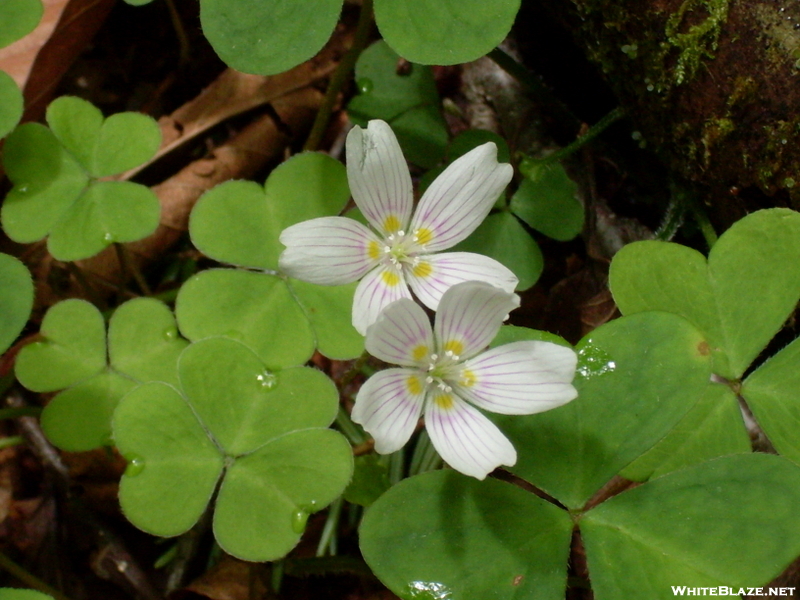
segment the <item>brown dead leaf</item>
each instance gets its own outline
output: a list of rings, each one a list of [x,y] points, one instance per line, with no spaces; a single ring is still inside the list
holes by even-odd
[[[114,0],[43,0],[45,10],[41,22],[32,33],[0,51],[0,69],[9,73],[24,91],[26,109],[22,121],[39,120],[63,76],[78,55],[92,39],[114,5]]]
[[[263,568],[259,565],[241,561],[226,555],[217,565],[189,585],[186,590],[205,598],[213,600],[248,600],[252,597],[250,593],[250,581],[252,580],[256,588],[255,597],[263,597],[266,590],[260,577],[252,577],[252,569]],[[176,597],[180,597],[179,593]]]
[[[152,160],[120,176],[119,179],[128,179],[164,155],[227,119],[274,101],[281,97],[308,86],[333,72],[342,56],[352,44],[352,30],[342,30],[338,31],[318,55],[306,62],[284,73],[268,77],[247,74],[231,69],[226,70],[207,88],[198,96],[168,116],[162,117],[159,121],[162,133],[162,146]]]

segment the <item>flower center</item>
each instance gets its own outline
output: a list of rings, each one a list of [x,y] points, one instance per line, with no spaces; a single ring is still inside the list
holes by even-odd
[[[425,382],[429,390],[434,386],[447,394],[453,390],[447,381],[457,379],[460,370],[459,363],[460,357],[451,350],[447,350],[442,354],[430,354]]]
[[[383,247],[383,256],[385,261],[393,265],[396,269],[401,270],[404,264],[409,266],[413,269],[419,265],[421,259],[416,255],[422,250],[421,246],[422,242],[420,235],[424,235],[424,231],[416,230],[412,233],[408,234],[401,229],[385,238],[385,243]]]

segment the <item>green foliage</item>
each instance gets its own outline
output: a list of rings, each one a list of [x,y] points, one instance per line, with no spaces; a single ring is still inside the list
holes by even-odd
[[[581,341],[577,347],[579,362],[575,384],[579,397],[565,406],[542,413],[523,417],[491,416],[517,448],[518,464],[508,470],[541,488],[571,509],[579,509],[609,480],[668,433],[692,407],[709,384],[710,358],[702,352],[703,337],[686,321],[674,315],[653,312],[621,318],[603,325]]]
[[[510,30],[520,6],[520,0],[496,0],[490,3],[479,0],[375,0],[375,15],[378,26],[387,43],[398,53],[409,60],[423,64],[450,65],[474,60],[489,52],[503,40]]]
[[[0,5],[0,48],[5,47],[28,34],[35,29],[42,17],[44,10],[41,0],[4,0]]]
[[[501,211],[486,218],[468,238],[455,246],[453,250],[480,253],[493,258],[511,270],[519,279],[517,290],[525,290],[533,286],[539,278],[544,268],[544,259],[538,245],[512,214],[506,211]]]
[[[0,139],[7,134],[17,125],[23,113],[23,97],[21,92],[12,78],[5,71],[0,71]]]
[[[309,514],[322,509],[341,493],[349,481],[353,470],[351,448],[342,435],[325,428],[334,420],[338,404],[336,390],[331,381],[314,369],[299,367],[273,372],[244,344],[225,338],[210,338],[188,346],[178,361],[179,387],[153,382],[138,387],[121,401],[113,419],[114,437],[119,449],[130,463],[120,485],[120,502],[127,517],[137,526],[156,535],[171,536],[184,532],[194,524],[205,509],[217,485],[219,489],[214,515],[214,533],[221,547],[234,556],[251,561],[275,560],[289,552],[298,542]]]
[[[730,380],[738,380],[795,309],[800,296],[800,214],[786,209],[772,209],[755,212],[735,224],[719,238],[706,260],[700,253],[676,244],[661,242],[640,242],[624,247],[611,264],[610,286],[621,311],[626,315],[651,310],[665,310],[684,316],[704,334],[713,358],[713,372]],[[797,346],[794,342],[743,381],[741,392],[763,430],[779,451],[795,461],[800,461],[800,441],[796,434],[800,411],[796,396]],[[741,444],[742,432],[738,424],[739,431],[728,431],[726,445]],[[715,419],[724,419],[732,426],[734,422],[731,408],[720,408]],[[730,405],[734,402],[729,394],[719,400]]]
[[[34,298],[34,288],[29,271],[18,259],[0,252],[0,354],[4,353],[21,332],[30,315]]]
[[[759,454],[724,457],[672,473],[620,494],[587,513],[580,521],[595,598],[599,600],[640,597],[657,600],[674,598],[671,585],[744,587],[765,584],[778,575],[800,552],[800,521],[795,510],[800,497],[800,469],[780,457]]]
[[[158,225],[160,208],[158,200],[149,188],[129,182],[97,181],[98,178],[114,175],[147,161],[160,145],[160,129],[151,118],[135,113],[122,113],[104,119],[99,110],[86,101],[72,97],[61,97],[48,107],[47,118],[50,129],[35,123],[24,124],[9,135],[6,141],[3,158],[6,171],[14,186],[6,198],[0,214],[5,232],[15,241],[29,243],[49,235],[48,248],[55,258],[67,261],[84,259],[96,254],[112,243],[136,241],[151,234]]]
[[[431,69],[425,66],[410,64],[407,69],[398,71],[398,62],[400,58],[385,42],[380,41],[373,44],[361,54],[355,68],[355,77],[361,93],[351,100],[348,106],[348,114],[355,123],[364,126],[372,119],[382,119],[391,125],[408,160],[417,165],[428,168],[435,166],[442,158],[448,141],[448,130],[440,109],[440,100]]]
[[[185,284],[178,297],[176,312],[182,333],[193,341],[209,336],[224,335],[245,343],[271,368],[301,365],[309,359],[315,347],[329,357],[339,359],[356,358],[363,350],[363,338],[352,328],[350,308],[356,284],[332,287],[312,286],[278,274],[278,258],[283,248],[277,239],[284,228],[306,219],[337,214],[350,198],[346,172],[342,164],[320,153],[303,153],[292,158],[273,171],[263,188],[255,183],[232,181],[216,187],[204,195],[194,208],[190,222],[191,239],[203,253],[220,262],[267,272],[216,270],[200,273]]]
[[[366,507],[371,505],[385,492],[391,487],[388,468],[385,461],[372,454],[355,457],[353,478],[343,495],[345,500],[350,503]]]
[[[178,355],[188,342],[178,337],[174,319],[169,309],[157,300],[141,298],[133,300],[119,307],[110,320],[107,343],[103,317],[93,305],[81,300],[67,300],[53,306],[46,314],[41,327],[42,340],[25,346],[16,359],[16,373],[19,380],[26,388],[39,392],[49,392],[67,389],[54,397],[42,412],[42,426],[49,439],[61,449],[73,451],[87,450],[110,443],[110,419],[119,399],[141,382],[160,381],[177,384],[176,364]]]
[[[302,2],[277,0],[242,0],[232,3],[227,0],[200,0],[202,31],[222,60],[232,67],[243,72],[266,75],[283,72],[311,58],[324,46],[334,29],[342,7],[342,0],[306,0]]]
[[[465,600],[477,598],[555,600],[563,598],[567,575],[567,564],[573,523],[566,512],[532,494],[510,484],[491,479],[478,481],[451,471],[433,471],[402,481],[385,494],[367,511],[360,529],[360,546],[365,559],[375,574],[396,594],[405,600]]]
[[[525,178],[511,200],[509,207],[514,214],[532,228],[555,240],[564,241],[570,240],[577,236],[583,228],[584,216],[583,206],[575,197],[577,186],[568,176],[562,166],[557,162],[538,169],[530,176]]]
[[[0,600],[52,600],[54,599],[50,596],[34,590],[26,589],[0,588]]]

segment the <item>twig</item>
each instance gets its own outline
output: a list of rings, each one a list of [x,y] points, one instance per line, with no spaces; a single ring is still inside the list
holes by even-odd
[[[317,150],[325,132],[339,94],[341,90],[354,68],[357,60],[368,42],[373,13],[373,0],[363,0],[361,10],[353,44],[341,61],[330,79],[326,93],[315,119],[312,129],[304,146],[303,150]]]

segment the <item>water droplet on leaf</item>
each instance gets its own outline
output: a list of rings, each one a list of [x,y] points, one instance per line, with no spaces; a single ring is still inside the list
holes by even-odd
[[[441,583],[431,582],[414,581],[408,584],[408,595],[415,600],[449,600],[453,597],[452,592],[447,586]]]
[[[368,78],[360,78],[357,82],[357,87],[360,94],[368,94],[374,89],[374,85],[372,80]]]
[[[18,187],[18,192],[23,193],[27,193],[29,188],[28,187],[27,185],[23,185]]]
[[[144,459],[138,456],[135,456],[129,459],[128,464],[125,470],[125,475],[129,477],[134,477],[138,475],[143,471],[145,467],[145,463]]]
[[[306,510],[302,509],[296,509],[292,515],[291,524],[292,530],[296,533],[300,534],[304,532],[307,522],[309,514]]]
[[[103,241],[109,243],[113,243],[115,240],[114,236],[110,233],[106,232],[103,236]]]
[[[163,338],[167,341],[171,341],[177,339],[178,335],[177,328],[171,327],[164,330],[163,334]]]
[[[277,376],[269,371],[264,371],[256,375],[256,379],[260,387],[266,390],[270,390],[277,386]]]
[[[610,355],[602,349],[594,345],[590,341],[582,346],[578,352],[578,364],[577,371],[583,378],[590,378],[607,374],[612,372],[616,369],[616,364]]]

